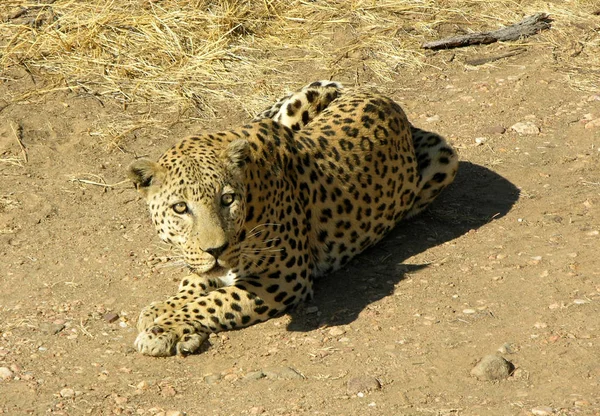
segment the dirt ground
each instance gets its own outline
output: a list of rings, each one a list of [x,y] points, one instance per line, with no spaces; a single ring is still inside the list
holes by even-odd
[[[211,337],[206,350],[198,355],[160,359],[142,356],[133,349],[135,319],[143,306],[172,294],[185,271],[168,265],[169,250],[158,243],[143,202],[125,178],[125,167],[137,156],[157,157],[179,138],[193,132],[226,128],[249,119],[239,102],[220,101],[211,114],[195,118],[142,103],[125,107],[116,101],[67,89],[16,100],[12,98],[46,87],[45,75],[17,66],[3,68],[0,90],[0,414],[31,414],[238,415],[600,415],[600,210],[600,95],[599,72],[568,74],[560,63],[585,61],[575,51],[540,45],[532,37],[516,55],[473,67],[465,60],[500,55],[513,47],[507,43],[426,54],[423,67],[399,70],[386,80],[378,79],[353,55],[353,71],[329,72],[317,61],[287,67],[285,86],[265,77],[254,81],[268,85],[273,93],[265,101],[312,80],[335,76],[337,81],[375,86],[399,101],[415,125],[443,134],[458,150],[462,161],[457,179],[428,212],[397,227],[389,237],[339,271],[318,282],[314,301],[287,315],[256,326]],[[497,381],[480,381],[469,373],[480,358],[498,353],[515,366],[511,377]],[[110,137],[96,134],[99,127],[122,119],[143,120],[154,116],[159,122]],[[575,34],[600,32],[600,17],[592,27],[572,27]],[[519,133],[512,128],[519,122],[532,130]],[[329,40],[341,43],[345,36],[336,31]]]

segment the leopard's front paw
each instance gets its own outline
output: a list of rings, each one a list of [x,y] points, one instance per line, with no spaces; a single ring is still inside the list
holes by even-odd
[[[171,356],[176,354],[187,355],[197,352],[203,343],[208,338],[208,334],[197,333],[193,327],[185,324],[176,330],[175,328],[157,324],[150,327],[139,333],[134,344],[138,351],[146,355],[161,357]]]
[[[137,327],[138,331],[142,332],[154,325],[155,319],[173,309],[165,302],[154,302],[147,306],[140,312],[137,323]]]

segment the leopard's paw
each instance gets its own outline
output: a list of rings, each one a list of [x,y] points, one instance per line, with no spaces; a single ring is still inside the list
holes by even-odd
[[[208,338],[207,334],[193,332],[193,327],[184,325],[186,327],[177,329],[170,327],[165,327],[161,325],[153,325],[138,334],[134,344],[137,350],[143,354],[152,356],[161,357],[171,356],[176,354],[185,355],[193,354],[199,350],[204,341]]]
[[[163,302],[154,302],[147,306],[140,312],[137,323],[137,327],[138,331],[142,332],[154,325],[155,319],[173,309],[167,303]]]

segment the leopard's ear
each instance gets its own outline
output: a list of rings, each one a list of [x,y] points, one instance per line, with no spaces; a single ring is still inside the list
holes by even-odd
[[[244,139],[239,139],[231,142],[227,147],[223,155],[226,162],[226,165],[230,171],[238,174],[242,172],[249,161],[251,156],[250,145],[248,141]]]
[[[133,182],[136,189],[146,196],[148,190],[151,186],[158,185],[164,176],[164,168],[160,165],[147,159],[138,159],[131,164],[128,168],[128,172],[127,172],[129,179]]]

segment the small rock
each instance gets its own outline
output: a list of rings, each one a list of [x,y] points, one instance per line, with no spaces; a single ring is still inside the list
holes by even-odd
[[[176,391],[172,386],[168,385],[163,385],[160,389],[161,394],[166,397],[173,397],[176,395]]]
[[[266,412],[265,408],[261,406],[256,406],[249,409],[249,414],[252,415],[258,415],[262,414]]]
[[[165,412],[165,416],[184,416],[184,413],[180,412],[182,411],[173,410],[169,410]]]
[[[373,391],[381,389],[381,383],[376,378],[369,376],[360,376],[349,379],[347,383],[347,393],[352,395],[362,393]]]
[[[513,346],[509,343],[504,343],[503,345],[498,348],[498,352],[502,353],[503,354],[511,354],[515,352],[515,350]]]
[[[213,384],[219,381],[222,377],[220,374],[211,374],[204,377],[204,379],[205,383],[209,384]]]
[[[332,327],[328,332],[330,336],[334,336],[334,337],[342,335],[346,332],[345,330],[339,327]]]
[[[267,379],[286,379],[288,380],[293,379],[302,379],[304,378],[299,372],[294,369],[290,367],[274,367],[272,368],[266,369],[262,371]]]
[[[150,385],[147,381],[143,380],[137,384],[136,387],[139,390],[147,390],[150,386]]]
[[[318,312],[318,307],[316,306],[307,306],[305,310],[306,314],[313,314]]]
[[[8,380],[12,378],[13,376],[13,372],[7,367],[0,367],[0,379],[3,380]]]
[[[554,413],[553,409],[547,406],[540,406],[533,408],[531,411],[532,414],[536,416],[546,416],[550,415]]]
[[[519,134],[526,135],[536,135],[540,133],[540,129],[534,123],[530,121],[525,121],[527,122],[521,122],[517,123],[512,126],[511,125],[511,129]]]
[[[478,137],[476,138],[475,139],[475,143],[478,145],[480,145],[484,144],[487,140],[487,138],[483,137]]]
[[[71,398],[75,396],[75,392],[73,389],[69,388],[63,388],[60,392],[60,396],[64,398]]]
[[[481,359],[477,365],[471,370],[471,375],[472,375],[481,380],[498,380],[508,378],[514,370],[514,366],[502,357],[494,355],[487,355]]]
[[[261,371],[254,371],[246,374],[243,378],[243,380],[248,381],[253,381],[261,379],[266,377],[266,375]]]
[[[9,354],[10,351],[4,348],[0,348],[0,357],[3,357]]]
[[[464,309],[462,312],[465,314],[475,314],[476,312],[476,310],[474,309],[470,309],[470,308],[468,309]]]
[[[53,335],[57,334],[62,331],[65,327],[66,326],[62,324],[48,323],[44,322],[39,325],[39,330],[43,333],[49,335]]]
[[[506,132],[506,128],[500,125],[495,125],[493,126],[489,126],[483,129],[483,132],[487,134],[502,134]]]
[[[440,116],[438,115],[435,115],[428,117],[424,120],[429,123],[434,122],[436,122],[440,120]]]
[[[585,129],[589,129],[596,128],[600,127],[600,118],[598,118],[590,121],[585,124]]]
[[[103,319],[109,323],[113,323],[119,319],[119,315],[118,314],[113,312],[108,312],[110,313],[106,313],[103,317]]]

